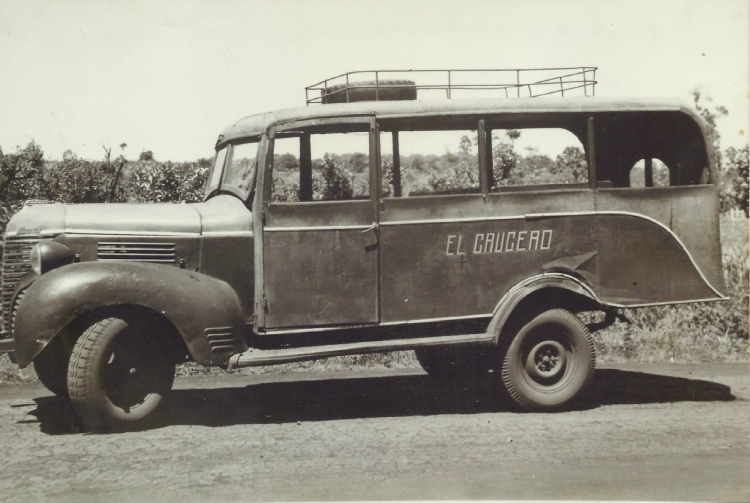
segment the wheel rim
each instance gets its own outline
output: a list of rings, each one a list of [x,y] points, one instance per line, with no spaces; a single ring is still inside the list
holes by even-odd
[[[138,408],[144,404],[153,395],[159,392],[165,365],[147,358],[140,352],[136,351],[136,342],[121,334],[114,342],[103,363],[103,377],[104,391],[113,405],[126,411]]]
[[[524,379],[529,385],[541,392],[554,392],[564,387],[575,373],[576,363],[576,351],[565,328],[557,325],[546,324],[541,326],[536,330],[528,334],[524,341],[521,354],[521,366]]]

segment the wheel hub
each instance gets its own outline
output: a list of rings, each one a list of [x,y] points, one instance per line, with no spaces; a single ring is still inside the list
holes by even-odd
[[[540,383],[546,384],[560,378],[564,372],[567,360],[565,348],[559,342],[552,340],[547,340],[539,343],[532,348],[527,357],[525,366],[528,374],[532,379]]]

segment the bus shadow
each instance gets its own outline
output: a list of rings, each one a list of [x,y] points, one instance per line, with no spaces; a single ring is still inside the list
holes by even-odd
[[[365,418],[419,416],[448,414],[523,413],[504,392],[493,373],[472,382],[439,383],[425,375],[409,375],[360,378],[335,378],[319,380],[262,383],[241,387],[174,390],[159,416],[148,428],[158,428],[173,425],[196,425],[214,427],[247,424],[305,422]],[[590,410],[604,405],[718,401],[736,400],[729,387],[715,382],[612,369],[597,370],[594,383],[585,397],[579,401],[576,410]],[[36,398],[37,410],[30,412],[38,419],[42,432],[53,435],[81,432],[72,408],[67,400],[55,397]]]

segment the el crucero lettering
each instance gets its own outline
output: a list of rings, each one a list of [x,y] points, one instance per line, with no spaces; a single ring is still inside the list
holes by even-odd
[[[545,230],[519,231],[511,231],[492,233],[478,233],[470,240],[468,249],[463,234],[451,234],[447,235],[446,255],[465,255],[467,248],[471,254],[483,254],[492,253],[533,251],[550,249],[552,238],[552,229]]]

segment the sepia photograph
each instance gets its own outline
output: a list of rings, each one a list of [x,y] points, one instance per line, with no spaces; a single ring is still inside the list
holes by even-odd
[[[750,389],[748,197],[749,28],[748,0],[529,0],[334,0],[0,1],[0,477],[0,502],[438,501],[748,501],[750,497]]]

